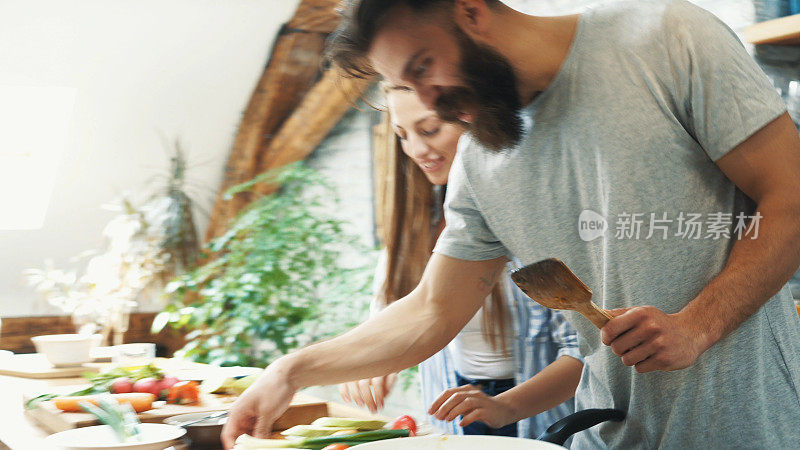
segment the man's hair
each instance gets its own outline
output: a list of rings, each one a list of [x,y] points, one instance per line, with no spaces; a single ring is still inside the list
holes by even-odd
[[[346,0],[342,13],[342,20],[340,24],[328,39],[325,55],[327,61],[343,70],[349,76],[360,78],[368,78],[377,74],[367,60],[366,55],[376,34],[385,23],[393,9],[403,5],[418,13],[430,12],[436,8],[452,8],[455,0]],[[500,0],[484,0],[491,5],[500,3]]]

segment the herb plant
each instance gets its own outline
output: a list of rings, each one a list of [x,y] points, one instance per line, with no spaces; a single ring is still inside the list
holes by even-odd
[[[272,183],[282,186],[277,192],[257,199],[239,215],[226,233],[208,243],[205,249],[214,259],[171,282],[166,289],[173,301],[154,321],[153,328],[156,332],[166,324],[188,331],[186,345],[175,355],[196,361],[219,365],[265,366],[281,355],[316,340],[335,335],[359,323],[366,315],[374,254],[358,242],[358,238],[345,231],[345,223],[326,212],[336,200],[331,187],[318,173],[299,163],[279,172],[269,172],[228,191],[228,195],[250,190],[256,183]]]

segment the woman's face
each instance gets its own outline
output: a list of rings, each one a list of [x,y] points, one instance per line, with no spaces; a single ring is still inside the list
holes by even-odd
[[[392,90],[388,94],[387,101],[394,131],[400,139],[403,152],[417,164],[431,183],[438,185],[443,185],[447,183],[449,172],[456,153],[458,140],[464,130],[458,126],[441,120],[434,111],[427,109],[421,102],[415,93],[410,91]]]

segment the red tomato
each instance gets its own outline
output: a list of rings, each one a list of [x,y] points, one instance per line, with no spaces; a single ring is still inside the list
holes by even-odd
[[[133,392],[133,384],[128,377],[120,377],[113,381],[110,387],[110,392],[113,394],[125,393],[129,393]]]
[[[140,379],[133,384],[133,392],[141,392],[150,393],[158,397],[160,393],[160,382],[157,378],[150,377]]]
[[[350,448],[350,446],[349,445],[338,443],[340,444],[332,444],[325,447],[321,450],[342,450]]]
[[[389,429],[405,429],[409,430],[409,436],[416,436],[417,426],[414,420],[411,416],[407,415],[403,415],[398,417],[389,425]]]
[[[167,398],[167,403],[186,404],[191,404],[198,403],[199,399],[199,384],[194,381],[180,381],[172,386],[169,390]]]

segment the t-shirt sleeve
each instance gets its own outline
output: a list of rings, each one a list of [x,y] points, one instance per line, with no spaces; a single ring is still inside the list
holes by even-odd
[[[459,259],[473,261],[488,260],[508,255],[508,251],[490,230],[477,206],[471,189],[466,176],[461,156],[463,152],[459,151],[453,163],[448,180],[448,185],[445,203],[445,216],[446,226],[439,238],[433,252]]]
[[[674,82],[675,95],[684,124],[712,160],[716,161],[787,110],[785,105],[767,77],[746,50],[734,32],[715,16],[701,8],[684,1],[672,2],[664,17],[663,36],[670,54],[670,61]]]

